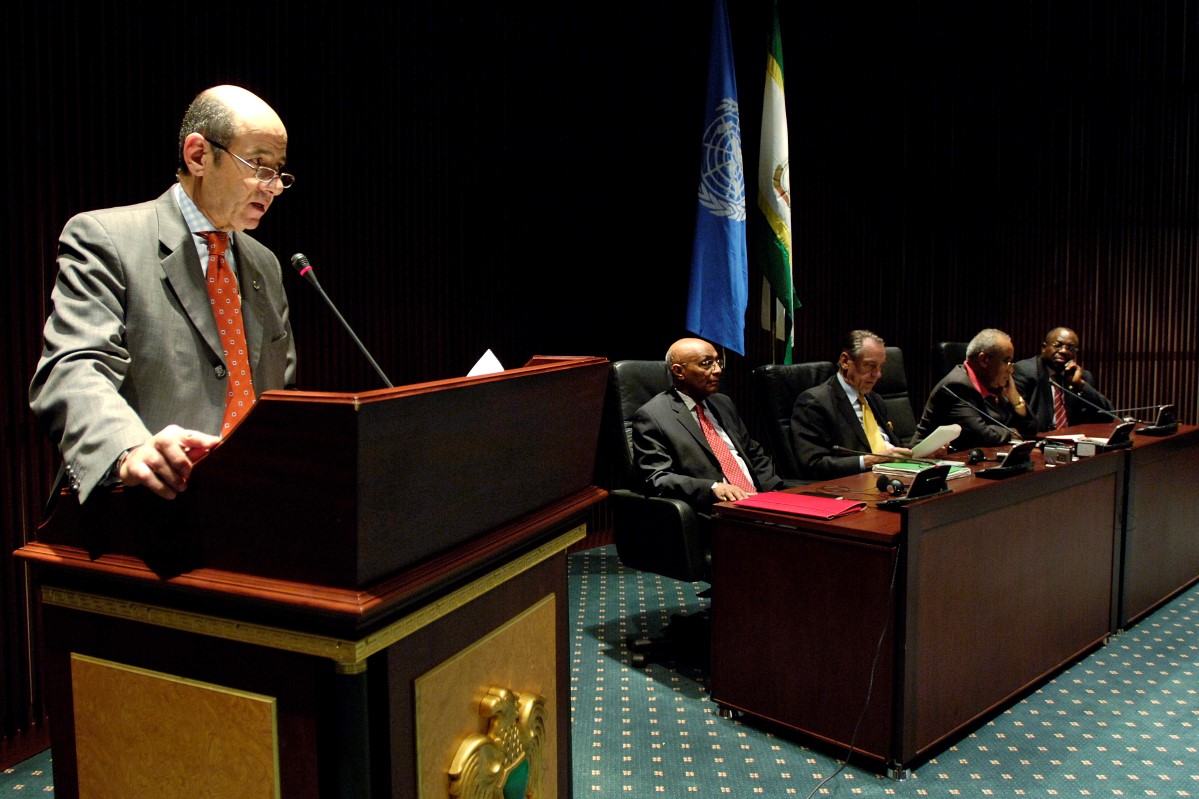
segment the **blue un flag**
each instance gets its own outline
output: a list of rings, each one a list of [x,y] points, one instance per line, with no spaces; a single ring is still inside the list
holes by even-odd
[[[725,0],[714,0],[706,112],[696,225],[686,324],[690,332],[744,356],[744,330],[748,293],[745,186],[736,84]]]

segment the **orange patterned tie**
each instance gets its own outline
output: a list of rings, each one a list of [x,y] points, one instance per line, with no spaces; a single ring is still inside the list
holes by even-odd
[[[702,404],[696,404],[696,410],[700,426],[710,446],[720,463],[722,470],[727,482],[740,488],[749,493],[756,493],[756,489],[736,460],[731,450],[721,437],[705,414]]]
[[[205,232],[200,234],[207,240],[209,249],[206,283],[220,339],[224,348],[228,377],[228,386],[221,435],[226,436],[256,402],[252,384],[248,350],[244,333],[240,293],[234,276],[224,256],[228,243],[228,234],[221,232]]]

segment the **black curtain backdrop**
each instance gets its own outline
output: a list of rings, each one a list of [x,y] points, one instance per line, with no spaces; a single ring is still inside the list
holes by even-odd
[[[711,13],[709,0],[538,4],[336,4],[303,13],[295,4],[141,9],[109,2],[43,2],[10,8],[0,79],[10,113],[0,131],[10,170],[2,184],[10,259],[4,270],[7,381],[2,474],[0,762],[44,746],[36,605],[25,569],[8,555],[30,537],[58,461],[31,420],[26,397],[54,275],[57,233],[75,211],[153,199],[173,182],[178,122],[194,94],[211,85],[236,82],[276,107],[290,130],[288,167],[298,178],[254,234],[286,262],[295,251],[307,253],[325,289],[395,385],[462,375],[488,347],[509,367],[540,353],[657,359],[684,331]],[[1101,389],[1121,408],[1172,400],[1186,423],[1199,421],[1197,215],[1199,131],[1199,0],[1038,0],[966,3],[907,0],[878,7],[780,0],[790,140],[798,360],[830,360],[841,332],[867,326],[904,351],[917,415],[929,386],[928,347],[995,325],[1013,334],[1019,358],[1034,354],[1046,330],[1063,323],[1076,329]],[[377,388],[379,378],[311,287],[287,273],[303,389],[348,391]],[[770,0],[729,0],[749,197],[754,194]],[[731,356],[725,387],[764,440],[750,388],[750,370],[782,355],[756,323],[760,279],[752,267],[746,356]]]

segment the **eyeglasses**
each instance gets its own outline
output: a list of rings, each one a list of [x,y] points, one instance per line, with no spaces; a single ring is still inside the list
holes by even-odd
[[[223,151],[254,171],[254,177],[261,183],[268,186],[278,179],[279,184],[284,190],[294,184],[295,177],[288,173],[281,173],[271,168],[263,166],[256,166],[240,156],[232,152],[228,148],[221,144],[205,137],[206,141]]]
[[[710,372],[717,367],[724,368],[724,362],[723,358],[718,357],[716,358],[708,358],[698,361],[689,362],[689,365],[693,365],[697,366],[704,371]]]
[[[1053,342],[1048,342],[1047,340],[1046,345],[1052,347],[1055,351],[1059,350],[1068,352],[1073,354],[1077,354],[1079,350],[1078,345],[1068,343],[1059,341]]]

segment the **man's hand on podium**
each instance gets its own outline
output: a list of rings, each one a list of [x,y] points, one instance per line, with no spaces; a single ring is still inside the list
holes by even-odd
[[[185,490],[194,464],[222,439],[218,437],[193,430],[187,430],[175,425],[169,425],[144,443],[125,452],[117,459],[116,468],[120,482],[126,486],[142,485],[164,499],[173,499],[181,492]]]

